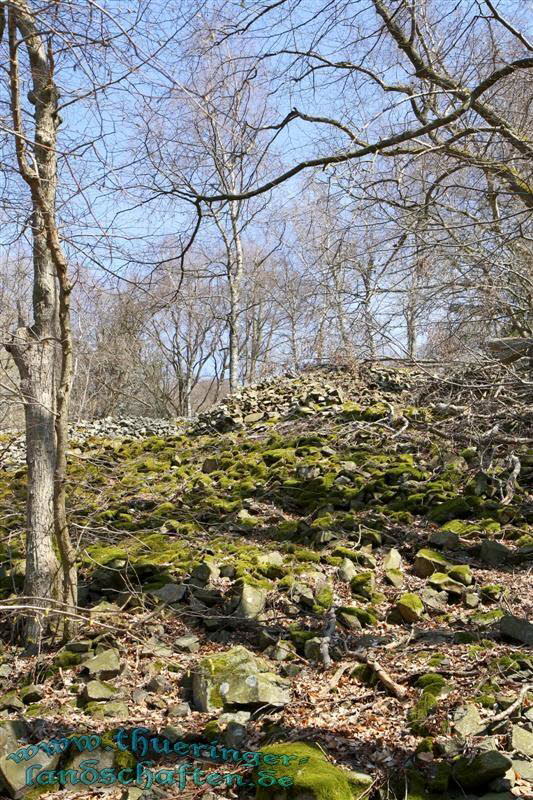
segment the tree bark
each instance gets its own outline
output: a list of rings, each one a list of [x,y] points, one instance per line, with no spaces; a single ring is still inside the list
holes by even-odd
[[[58,607],[74,613],[77,602],[77,589],[75,557],[69,535],[66,517],[66,452],[68,433],[68,415],[73,366],[70,321],[70,286],[66,259],[62,249],[56,221],[57,129],[60,123],[57,108],[59,93],[53,78],[54,64],[51,45],[45,46],[27,0],[19,0],[8,8],[9,66],[11,110],[18,168],[31,193],[33,254],[33,322],[18,329],[7,346],[18,369],[24,398],[28,473],[25,593],[37,605],[49,611]],[[34,107],[34,136],[32,142],[23,130],[19,76],[19,52],[22,47],[26,51],[31,75],[31,88],[27,98]],[[26,619],[25,632],[28,646],[35,646],[42,635],[61,626],[65,637],[72,634],[72,622],[58,627],[56,614],[45,624],[43,615],[34,614]]]

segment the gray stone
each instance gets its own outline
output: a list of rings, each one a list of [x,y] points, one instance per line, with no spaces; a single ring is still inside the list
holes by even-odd
[[[322,658],[320,649],[322,644],[322,638],[318,637],[314,637],[307,640],[304,645],[304,653],[306,658],[312,661],[316,661],[320,662]]]
[[[161,732],[161,736],[167,739],[173,743],[177,741],[182,740],[185,735],[185,731],[181,728],[177,726],[171,725],[166,725]]]
[[[450,565],[445,558],[439,553],[428,549],[422,549],[416,554],[413,570],[415,575],[422,578],[427,578],[435,572],[442,571]]]
[[[141,648],[141,655],[152,657],[171,657],[173,654],[173,650],[159,640],[153,637]]]
[[[198,637],[192,634],[181,636],[174,640],[174,646],[177,651],[182,652],[186,652],[193,653],[198,651],[200,647],[200,641]]]
[[[447,574],[439,572],[436,572],[428,578],[429,585],[439,591],[444,591],[456,597],[459,597],[463,595],[465,591],[465,587],[460,583],[454,580]]]
[[[240,594],[237,606],[233,612],[233,616],[244,619],[255,619],[261,614],[265,607],[268,590],[265,588],[253,586],[245,582],[243,582],[239,590]]]
[[[504,777],[497,778],[490,782],[488,788],[493,792],[507,792],[512,789],[516,782],[515,770],[511,766],[510,769],[506,772]]]
[[[468,704],[457,709],[454,715],[454,729],[461,735],[465,737],[478,735],[484,729],[485,725],[476,706],[472,704]]]
[[[161,694],[170,692],[172,689],[172,685],[167,679],[160,675],[153,675],[150,679],[145,686],[146,691],[150,693]]]
[[[487,539],[486,539],[481,543],[480,554],[480,560],[484,563],[490,566],[496,566],[504,564],[506,562],[509,551],[507,547],[499,542]]]
[[[505,615],[500,620],[500,632],[506,637],[530,646],[533,645],[533,625],[528,620],[511,615]]]
[[[19,690],[20,697],[25,705],[29,705],[33,703],[38,702],[43,698],[44,694],[43,690],[33,684],[28,685]]]
[[[426,608],[432,609],[433,611],[440,612],[446,611],[448,605],[446,592],[442,591],[438,591],[430,587],[426,586],[420,592],[420,596]]]
[[[242,749],[242,748],[247,736],[247,730],[246,726],[236,721],[230,721],[226,727],[222,734],[222,740],[226,747],[238,749]]]
[[[410,623],[414,623],[422,618],[424,611],[424,605],[422,600],[417,594],[411,593],[405,593],[398,600],[395,607],[404,621]]]
[[[150,594],[160,600],[161,602],[170,604],[178,602],[182,600],[187,590],[184,584],[167,583],[159,589],[151,591]]]
[[[449,576],[455,581],[465,586],[470,586],[473,582],[473,578],[471,570],[469,566],[464,564],[462,565],[455,565],[451,568],[448,571]]]
[[[223,653],[206,657],[200,661],[193,675],[193,696],[196,707],[202,711],[211,711],[223,708],[228,705],[247,706],[269,705],[276,706],[285,706],[291,701],[290,682],[270,671],[270,664],[264,659],[256,656],[241,645]]]
[[[116,688],[107,683],[96,680],[92,680],[87,683],[83,690],[83,697],[85,701],[92,701],[107,700],[116,694]]]
[[[282,554],[278,551],[271,551],[257,557],[258,566],[267,568],[270,567],[282,567],[284,563],[284,559]]]
[[[20,698],[15,691],[10,691],[0,697],[0,711],[6,710],[11,711],[20,711],[24,709],[24,704]]]
[[[250,721],[251,717],[251,712],[243,710],[235,712],[228,712],[220,714],[218,718],[219,723],[224,726],[231,722],[235,722],[241,725],[246,725]]]
[[[354,564],[352,560],[348,558],[344,558],[341,565],[338,569],[338,574],[340,579],[346,582],[350,582],[352,578],[357,575],[358,571]]]
[[[523,780],[533,783],[533,761],[524,760],[520,759],[512,759],[512,766],[514,770],[517,777]]]
[[[102,652],[95,656],[83,662],[82,666],[92,675],[97,675],[104,679],[115,677],[120,673],[121,668],[119,652],[115,647]]]
[[[292,642],[285,640],[281,640],[269,648],[269,652],[267,653],[274,661],[282,662],[294,657],[295,651],[295,647]]]
[[[8,721],[1,721],[0,726],[0,784],[3,784],[10,798],[20,798],[29,790],[26,781],[26,770],[33,765],[41,764],[43,770],[54,769],[59,760],[60,754],[49,755],[42,750],[38,750],[34,756],[27,760],[23,760],[18,764],[7,756],[28,744],[18,741],[21,737],[26,735],[27,729],[23,723]]]
[[[1,664],[0,667],[0,678],[7,678],[12,674],[13,668],[8,664]]]
[[[85,708],[85,713],[97,719],[103,719],[106,717],[114,717],[120,719],[128,719],[129,715],[129,710],[127,704],[122,701],[115,701],[100,702],[94,701],[87,704]]]
[[[220,568],[213,562],[207,560],[196,566],[192,572],[191,578],[191,582],[195,583],[200,586],[204,586],[208,584],[213,580],[218,578],[220,575]]]
[[[508,757],[495,750],[490,750],[479,754],[473,757],[463,757],[459,759],[454,763],[452,773],[454,778],[463,789],[480,789],[486,786],[493,780],[497,778],[504,777],[508,769],[512,766],[511,761]]]
[[[390,570],[402,570],[402,559],[401,555],[397,549],[391,548],[385,555],[383,559],[383,568],[385,571]]]
[[[387,582],[399,589],[402,587],[405,581],[405,577],[403,573],[400,569],[392,568],[385,571],[384,576]]]
[[[465,595],[464,600],[465,606],[472,609],[478,607],[480,602],[479,596],[476,593],[470,592]]]
[[[459,537],[455,532],[439,530],[430,534],[429,543],[435,547],[447,549],[454,549],[458,548],[460,543]]]
[[[93,643],[90,639],[82,640],[69,642],[65,645],[65,649],[71,652],[76,653],[88,653],[92,649]]]
[[[533,756],[533,733],[525,729],[518,725],[512,725],[511,742],[511,746],[514,751],[527,756]]]
[[[135,689],[132,693],[132,700],[136,705],[140,705],[145,703],[149,693],[142,689]]]
[[[191,708],[187,702],[181,702],[183,703],[173,704],[168,707],[167,713],[169,717],[179,718],[189,716],[191,713]]]
[[[109,769],[113,767],[116,753],[112,750],[109,751],[104,748],[98,748],[89,753],[86,751],[79,752],[75,751],[70,754],[65,763],[65,769],[73,769],[80,772],[83,768],[80,764],[89,759],[97,760],[97,768],[99,771],[103,769]],[[72,784],[68,783],[64,785],[67,790],[73,790]],[[100,786],[105,785],[101,782],[95,782],[94,786]]]

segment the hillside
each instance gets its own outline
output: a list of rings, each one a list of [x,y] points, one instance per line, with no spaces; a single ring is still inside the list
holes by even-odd
[[[51,642],[39,656],[26,657],[12,642],[10,605],[16,605],[24,574],[23,535],[25,476],[20,447],[5,435],[0,475],[0,544],[3,647],[0,654],[0,774],[6,797],[20,797],[28,762],[16,764],[5,757],[22,745],[81,732],[100,733],[143,726],[174,741],[213,741],[242,750],[299,753],[310,761],[285,771],[294,781],[292,788],[253,788],[243,762],[237,767],[247,778],[243,786],[190,787],[179,794],[196,798],[269,797],[275,800],[355,800],[359,798],[505,798],[533,796],[533,641],[531,573],[533,558],[533,410],[530,377],[498,367],[488,375],[474,368],[434,376],[430,371],[369,365],[350,368],[324,368],[251,386],[198,418],[150,436],[131,423],[105,422],[79,429],[69,456],[69,503],[71,532],[80,545],[80,638],[58,651]],[[90,796],[139,798],[140,790],[120,786],[91,788]],[[101,750],[111,767],[130,754]],[[26,796],[47,792],[52,799],[65,793],[43,784]],[[54,769],[59,758],[41,753],[33,760]],[[71,765],[81,756],[68,751],[58,763]],[[175,789],[160,785],[157,796],[175,796]],[[169,756],[154,756],[163,766]]]

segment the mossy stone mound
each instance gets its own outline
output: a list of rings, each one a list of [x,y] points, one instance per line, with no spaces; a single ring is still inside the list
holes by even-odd
[[[364,773],[352,772],[332,764],[321,750],[309,744],[300,742],[270,744],[260,750],[265,755],[280,757],[278,763],[261,766],[261,769],[270,773],[277,779],[286,776],[292,778],[293,784],[288,788],[257,786],[256,800],[358,800],[367,794],[369,787],[372,783],[372,777]],[[281,755],[294,756],[288,765],[281,762]],[[254,778],[258,780],[258,773]]]

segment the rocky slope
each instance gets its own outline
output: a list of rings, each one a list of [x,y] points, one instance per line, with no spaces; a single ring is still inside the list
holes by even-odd
[[[0,771],[8,797],[23,791],[25,762],[6,761],[6,755],[26,743],[82,731],[104,732],[144,725],[173,741],[213,741],[252,752],[270,747],[305,753],[306,765],[290,771],[294,786],[274,790],[255,785],[194,788],[194,797],[275,797],[281,800],[353,800],[357,798],[528,797],[533,779],[533,639],[531,583],[533,450],[530,384],[523,375],[502,370],[486,375],[473,369],[444,375],[367,365],[356,369],[327,369],[276,379],[245,390],[191,423],[154,436],[104,425],[71,447],[69,499],[71,530],[80,544],[80,613],[85,620],[78,639],[58,651],[51,645],[30,659],[10,643],[10,611],[1,612],[6,641],[0,656]],[[1,588],[5,607],[14,604],[23,579],[23,524],[25,469],[11,459],[0,474]],[[98,757],[115,763],[126,754],[102,749]],[[135,797],[136,789],[114,786],[110,795]],[[52,760],[64,766],[80,755],[69,751]],[[160,786],[162,796],[175,796],[175,790]],[[243,761],[237,769],[250,776]]]

